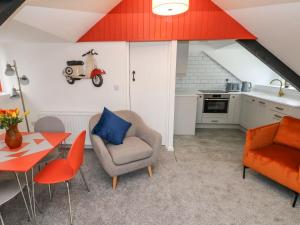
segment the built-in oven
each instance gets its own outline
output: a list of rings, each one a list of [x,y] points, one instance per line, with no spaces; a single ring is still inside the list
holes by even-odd
[[[228,113],[228,111],[230,95],[226,94],[205,94],[204,97],[204,102],[203,113]]]

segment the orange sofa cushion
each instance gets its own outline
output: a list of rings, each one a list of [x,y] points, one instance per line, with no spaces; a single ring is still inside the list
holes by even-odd
[[[244,159],[244,164],[266,176],[290,188],[295,191],[300,191],[300,184],[298,178],[299,174],[300,156],[300,152],[298,149],[292,148],[282,145],[276,144],[272,144],[272,145],[254,150],[250,150],[247,155]]]
[[[274,139],[274,143],[276,143],[292,147],[300,150],[300,119],[297,119],[289,116],[285,116],[281,121],[276,135]]]

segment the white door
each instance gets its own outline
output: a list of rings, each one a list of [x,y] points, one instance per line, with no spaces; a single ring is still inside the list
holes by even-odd
[[[165,145],[168,135],[168,114],[169,110],[170,76],[171,75],[170,68],[170,52],[171,42],[145,42],[141,43],[130,43],[130,96],[131,110],[139,114],[150,127],[161,133],[163,141]]]

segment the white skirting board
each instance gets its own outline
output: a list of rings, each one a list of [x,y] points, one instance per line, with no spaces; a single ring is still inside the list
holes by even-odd
[[[66,132],[70,132],[71,136],[66,140],[66,144],[68,145],[72,144],[77,135],[83,130],[86,130],[87,132],[85,144],[86,147],[91,147],[91,143],[89,135],[89,129],[88,127],[90,118],[94,115],[98,113],[94,112],[62,112],[48,111],[44,111],[39,114],[39,119],[40,117],[49,116],[54,116],[60,119],[61,119],[65,126]]]

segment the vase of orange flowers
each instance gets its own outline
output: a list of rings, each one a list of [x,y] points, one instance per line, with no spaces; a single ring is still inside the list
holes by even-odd
[[[18,129],[18,124],[22,122],[23,121],[23,117],[21,117],[18,109],[10,109],[6,110],[0,109],[0,129],[5,129],[6,131],[5,138],[5,142],[10,149],[14,149],[20,147],[22,143],[22,136]],[[24,112],[24,116],[28,115]]]

